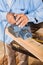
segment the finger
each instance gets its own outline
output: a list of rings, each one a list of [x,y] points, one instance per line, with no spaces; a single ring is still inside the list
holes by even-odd
[[[22,28],[29,22],[27,20],[23,20],[21,24],[18,26]]]
[[[23,21],[23,17],[21,17],[16,23],[16,25],[18,25]]]
[[[16,20],[17,22],[19,20],[21,16],[19,15],[17,15]]]
[[[21,24],[18,26],[22,28],[22,26],[23,28],[26,24],[24,19]]]
[[[19,14],[15,14],[14,12],[14,16],[17,16]]]
[[[11,19],[13,23],[16,23],[16,21],[13,16]]]

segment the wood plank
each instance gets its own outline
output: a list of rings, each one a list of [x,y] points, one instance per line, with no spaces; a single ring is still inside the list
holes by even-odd
[[[43,37],[43,28],[41,28],[37,31],[36,32],[37,34]]]
[[[43,62],[42,62],[39,60],[33,57],[29,56],[28,59],[28,65],[43,65]]]
[[[33,39],[31,38],[27,38],[29,39],[23,40],[23,39],[19,37],[20,38],[17,38],[11,34],[8,30],[7,28],[6,30],[6,34],[8,35],[20,45],[23,47],[35,56],[41,61],[43,62],[43,45],[42,45]]]

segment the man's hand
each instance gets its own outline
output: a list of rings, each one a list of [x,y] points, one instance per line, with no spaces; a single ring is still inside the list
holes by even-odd
[[[14,18],[14,14],[10,13],[8,13],[6,17],[8,22],[11,24],[15,24],[16,22],[16,20]]]
[[[17,25],[22,28],[23,27],[28,23],[28,17],[26,15],[22,14],[18,14],[16,17],[16,25]]]

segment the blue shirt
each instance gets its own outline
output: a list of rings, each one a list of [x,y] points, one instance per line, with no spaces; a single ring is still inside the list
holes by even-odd
[[[25,14],[29,19],[29,22],[33,22],[33,23],[37,24],[41,22],[43,22],[43,4],[42,0],[0,0],[0,40],[3,41],[4,34],[4,30],[7,23],[7,21],[6,16],[8,12],[20,14],[21,13]],[[10,43],[12,40],[9,36],[6,35],[6,43]],[[37,18],[38,21],[36,21]]]

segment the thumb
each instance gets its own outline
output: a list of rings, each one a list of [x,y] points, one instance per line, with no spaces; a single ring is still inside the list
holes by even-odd
[[[19,15],[14,13],[15,18],[17,15]]]

